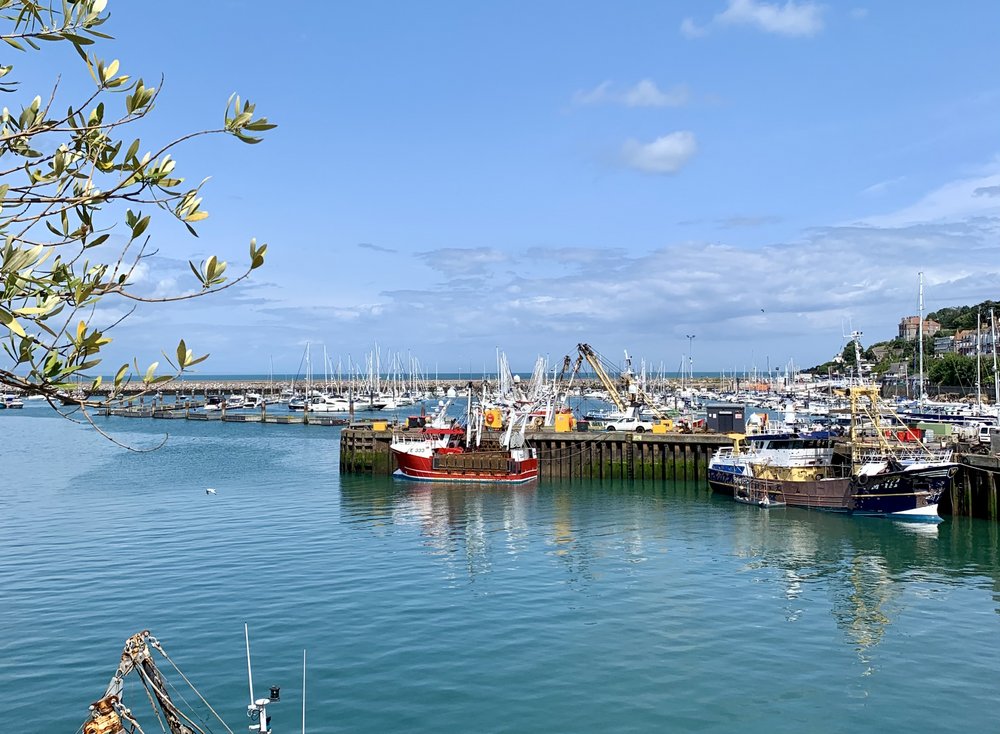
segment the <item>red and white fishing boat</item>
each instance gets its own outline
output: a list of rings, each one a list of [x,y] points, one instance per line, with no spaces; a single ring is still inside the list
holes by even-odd
[[[524,431],[528,418],[512,419],[503,433],[498,436],[487,435],[483,430],[482,413],[465,428],[455,425],[442,425],[443,421],[435,421],[418,432],[408,431],[395,433],[390,448],[398,466],[395,476],[424,481],[482,482],[509,484],[527,482],[538,478],[538,461],[535,450],[525,445]],[[520,430],[514,428],[520,421]]]

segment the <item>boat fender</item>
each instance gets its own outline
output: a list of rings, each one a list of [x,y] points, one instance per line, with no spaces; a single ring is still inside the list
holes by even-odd
[[[958,471],[958,467],[953,467],[949,469],[948,474],[949,478],[950,478],[954,477],[957,473]]]
[[[868,475],[864,474],[859,474],[856,478],[856,483],[860,486],[865,486],[868,481]]]

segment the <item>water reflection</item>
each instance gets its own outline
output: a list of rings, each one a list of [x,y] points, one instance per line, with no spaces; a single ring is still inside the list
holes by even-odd
[[[788,600],[786,621],[796,622],[806,601],[801,597],[818,589],[827,591],[836,624],[871,673],[871,655],[905,607],[905,593],[924,593],[920,588],[955,585],[973,575],[990,580],[994,600],[1000,603],[1000,554],[997,547],[998,525],[975,520],[950,519],[940,524],[907,523],[875,518],[856,518],[828,513],[793,510],[763,510],[734,506],[734,553],[747,560],[746,569],[773,568]]]
[[[542,553],[552,558],[571,589],[588,590],[601,582],[603,573],[626,583],[652,557],[665,559],[675,552],[695,560],[737,558],[739,570],[756,582],[778,585],[784,600],[784,621],[790,625],[799,622],[804,609],[827,609],[848,645],[871,672],[873,653],[916,594],[927,594],[977,578],[992,591],[996,611],[1000,614],[1000,526],[976,520],[949,519],[939,524],[906,523],[793,509],[763,510],[712,497],[695,485],[613,482],[542,483],[516,487],[462,486],[380,479],[343,477],[340,500],[344,518],[380,533],[396,528],[418,528],[424,549],[447,564],[453,579],[473,583],[478,576],[492,573],[505,558]],[[650,576],[636,577],[650,592]],[[678,573],[696,576],[700,571],[684,569]]]
[[[628,564],[640,564],[647,559],[647,535],[663,538],[667,506],[685,501],[682,494],[636,483],[531,484],[512,487],[413,482],[382,478],[342,477],[341,504],[345,517],[381,533],[390,526],[418,526],[427,550],[446,559],[463,558],[469,578],[490,570],[497,554],[517,555],[527,551],[533,538],[542,541],[548,553],[558,559],[571,583],[594,581],[594,561],[609,558]]]
[[[496,552],[515,554],[524,551],[529,533],[528,509],[534,500],[536,489],[534,484],[513,487],[467,486],[440,483],[371,478],[344,482],[341,487],[342,509],[354,520],[369,525],[418,526],[427,550],[449,562],[462,560],[468,579],[491,570]]]

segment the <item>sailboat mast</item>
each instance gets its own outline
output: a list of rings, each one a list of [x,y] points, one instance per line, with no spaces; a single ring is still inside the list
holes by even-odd
[[[993,309],[991,308],[990,312],[991,330],[991,335],[993,362],[994,387],[995,391],[994,400],[994,411],[998,413],[998,417],[1000,417],[1000,372],[998,372],[997,349],[997,336],[996,323]]]
[[[982,406],[981,373],[981,352],[982,354],[981,341],[982,334],[981,327],[981,310],[977,310],[977,323],[976,346],[976,380],[977,402],[977,412],[981,412]]]
[[[924,371],[924,355],[923,332],[923,326],[924,318],[923,313],[924,307],[923,284],[923,273],[919,272],[919,306],[918,325],[919,359],[919,390],[918,394],[919,404],[922,410],[925,398]]]

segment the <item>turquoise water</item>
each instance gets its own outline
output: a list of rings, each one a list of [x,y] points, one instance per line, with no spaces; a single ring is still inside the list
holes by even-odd
[[[126,636],[148,627],[234,731],[247,731],[243,622],[250,623],[258,695],[270,684],[282,685],[282,702],[269,710],[275,734],[299,732],[302,648],[308,649],[308,732],[652,732],[758,732],[995,731],[1000,673],[1000,565],[997,524],[956,519],[931,526],[736,505],[693,485],[543,483],[515,490],[442,488],[338,474],[338,433],[336,428],[102,418],[98,424],[135,447],[153,445],[169,429],[171,438],[159,451],[140,455],[117,448],[91,430],[57,418],[41,405],[0,413],[6,490],[0,496],[0,576],[4,623],[0,629],[0,672],[8,720],[26,722],[25,731],[75,732],[114,672]],[[141,691],[128,701],[149,733],[160,730]],[[182,685],[173,670],[162,666],[169,681]]]

